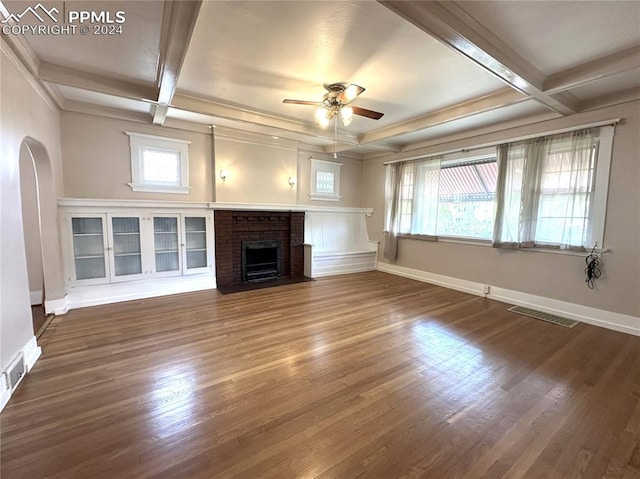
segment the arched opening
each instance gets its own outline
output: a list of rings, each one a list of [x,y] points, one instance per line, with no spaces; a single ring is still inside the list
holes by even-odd
[[[35,334],[47,318],[44,309],[45,290],[44,283],[44,276],[42,252],[42,238],[40,226],[40,216],[38,194],[38,180],[34,160],[28,145],[24,143],[20,151],[19,166],[21,205],[23,232],[29,289]]]
[[[49,157],[43,145],[32,138],[26,137],[20,147],[19,163],[23,228],[31,302],[41,302],[46,313],[51,313],[50,300],[64,297],[64,285],[63,281],[57,218],[57,201],[53,175]]]

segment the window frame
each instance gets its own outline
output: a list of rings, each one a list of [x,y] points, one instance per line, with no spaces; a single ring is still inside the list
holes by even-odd
[[[591,198],[592,204],[591,225],[590,223],[592,243],[597,244],[596,251],[602,253],[609,251],[606,247],[604,242],[610,173],[613,150],[613,142],[615,134],[615,126],[619,120],[613,120],[593,125],[588,125],[555,132],[524,137],[502,142],[519,141],[523,139],[541,137],[575,130],[583,128],[600,128],[596,135],[597,151],[595,162],[595,179]],[[492,245],[493,239],[489,240],[479,238],[456,236],[435,236],[399,231],[397,237],[426,241],[440,241],[450,243],[456,243],[488,247]],[[537,246],[520,249],[524,251],[554,253],[573,255],[583,255],[582,249],[565,249],[553,244]],[[453,153],[441,153],[444,157],[441,162],[441,167],[453,164],[465,156],[469,158],[478,157],[483,153],[477,153],[471,157],[471,153],[485,150],[486,146]],[[422,159],[434,158],[439,155],[430,155]],[[495,149],[498,144],[489,146]],[[586,245],[584,249],[590,249]]]
[[[485,163],[493,163],[497,164],[497,153],[495,147],[489,147],[471,151],[463,151],[444,155],[440,163],[440,171],[453,168]],[[397,236],[402,237],[426,240],[427,241],[436,241],[441,240],[467,242],[482,242],[491,243],[491,238],[473,236],[457,235],[445,235],[437,233],[437,224],[434,234],[422,232],[411,232],[411,228],[416,224],[423,223],[422,219],[416,218],[415,207],[417,202],[415,198],[416,178],[414,178],[411,185],[412,195],[412,199],[409,200],[411,204],[411,214],[409,232],[400,232]],[[401,184],[400,195],[404,190],[405,184]],[[401,197],[399,202],[407,201],[405,197]],[[421,170],[427,167],[422,165],[418,167]],[[438,205],[439,201],[440,192],[438,193]],[[493,220],[495,223],[495,216]]]
[[[130,141],[131,171],[132,182],[128,184],[134,192],[147,192],[181,194],[188,194],[191,189],[189,185],[189,164],[188,152],[191,141],[182,139],[163,137],[126,131]],[[179,179],[173,184],[165,182],[144,181],[144,168],[143,153],[145,149],[177,153],[179,158]]]
[[[310,172],[310,192],[309,196],[311,200],[330,201],[339,201],[343,198],[340,194],[340,179],[342,163],[335,162],[310,158],[311,165]],[[333,173],[334,181],[333,183],[334,189],[333,193],[325,193],[317,191],[317,181],[318,173]]]

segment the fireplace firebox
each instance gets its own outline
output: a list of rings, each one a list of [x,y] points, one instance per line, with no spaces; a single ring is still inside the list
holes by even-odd
[[[242,278],[243,282],[253,283],[267,281],[280,278],[280,241],[242,241]]]

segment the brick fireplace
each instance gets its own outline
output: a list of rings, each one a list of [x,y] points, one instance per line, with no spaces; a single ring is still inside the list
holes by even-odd
[[[287,279],[304,279],[304,212],[274,211],[215,210],[214,214],[216,281],[219,289],[234,286],[246,284],[243,280],[243,243],[251,242],[270,241],[278,243],[280,253],[279,266],[280,278]]]

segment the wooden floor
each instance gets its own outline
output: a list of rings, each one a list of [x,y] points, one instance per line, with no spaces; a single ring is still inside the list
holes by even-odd
[[[377,272],[371,272],[224,296],[210,291],[75,310],[54,320],[43,335],[43,355],[1,414],[1,478],[259,478],[543,478],[640,478],[640,338],[583,324],[568,329],[505,311],[508,305]]]

